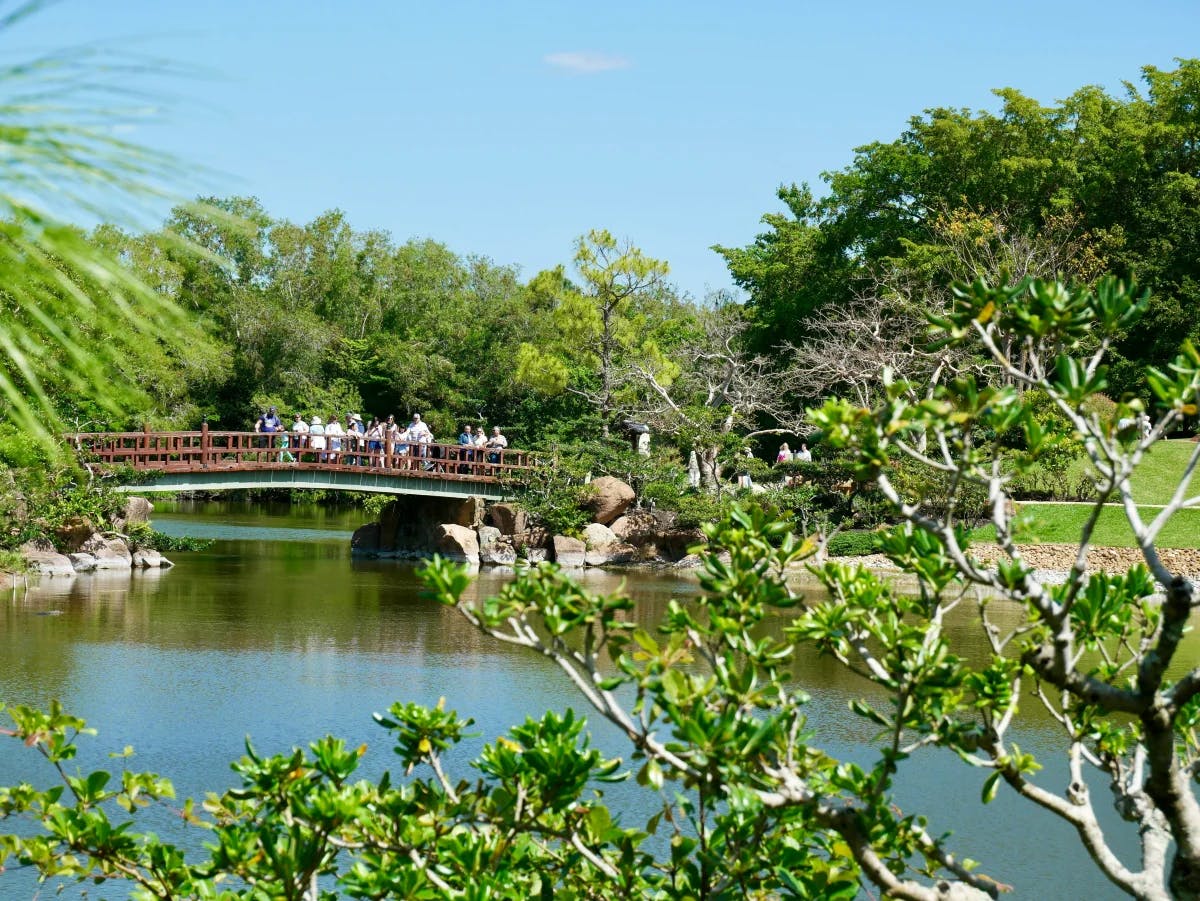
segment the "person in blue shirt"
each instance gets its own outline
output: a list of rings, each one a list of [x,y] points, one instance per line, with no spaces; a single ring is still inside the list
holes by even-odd
[[[458,445],[462,448],[459,452],[459,459],[468,463],[474,461],[474,453],[471,449],[474,445],[474,437],[471,425],[466,424],[463,431],[458,438]],[[469,471],[470,467],[465,465],[460,465],[459,470],[460,473],[465,473]]]
[[[255,431],[262,433],[273,433],[282,430],[282,423],[278,416],[276,406],[271,406],[267,412],[261,413],[255,426]]]
[[[261,413],[254,427],[255,433],[272,434],[282,430],[283,425],[278,416],[276,406],[271,406],[267,412]],[[273,439],[255,439],[259,447],[273,447],[275,443]]]

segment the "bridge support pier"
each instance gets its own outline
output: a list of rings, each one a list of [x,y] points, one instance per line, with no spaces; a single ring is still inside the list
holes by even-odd
[[[432,553],[437,547],[437,526],[444,524],[453,524],[473,529],[483,523],[484,498],[476,496],[463,499],[450,497],[403,495],[388,503],[381,512],[379,521],[365,525],[356,530],[352,539],[352,553],[365,556],[401,553]]]

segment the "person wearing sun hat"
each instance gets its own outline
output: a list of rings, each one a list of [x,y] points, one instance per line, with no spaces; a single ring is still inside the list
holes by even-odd
[[[315,415],[310,419],[309,430],[309,447],[314,450],[319,451],[324,451],[326,447],[325,429],[321,417]],[[317,462],[325,462],[325,454],[319,453],[317,456]]]

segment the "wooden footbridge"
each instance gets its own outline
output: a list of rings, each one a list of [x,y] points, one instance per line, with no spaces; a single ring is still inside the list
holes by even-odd
[[[153,431],[106,433],[77,433],[66,436],[86,464],[104,467],[127,467],[140,474],[135,483],[119,489],[128,492],[207,491],[252,488],[300,488],[456,497],[480,496],[489,499],[504,500],[533,468],[528,451],[478,448],[441,443],[403,444],[391,441],[369,442],[358,436],[325,436],[324,448],[314,447],[313,436],[291,432],[260,433],[210,430],[206,426],[198,431]]]

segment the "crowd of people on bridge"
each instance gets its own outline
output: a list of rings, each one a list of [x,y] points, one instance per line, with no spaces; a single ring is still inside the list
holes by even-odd
[[[267,437],[264,445],[280,449],[280,462],[311,462],[432,471],[456,471],[460,473],[491,474],[503,462],[508,443],[499,426],[494,426],[489,436],[485,427],[465,424],[455,443],[439,443],[419,413],[414,413],[408,426],[402,427],[391,414],[385,420],[373,416],[368,423],[357,413],[346,413],[344,425],[334,414],[325,419],[318,415],[308,418],[297,412],[288,427],[274,406],[259,414],[253,430]]]

